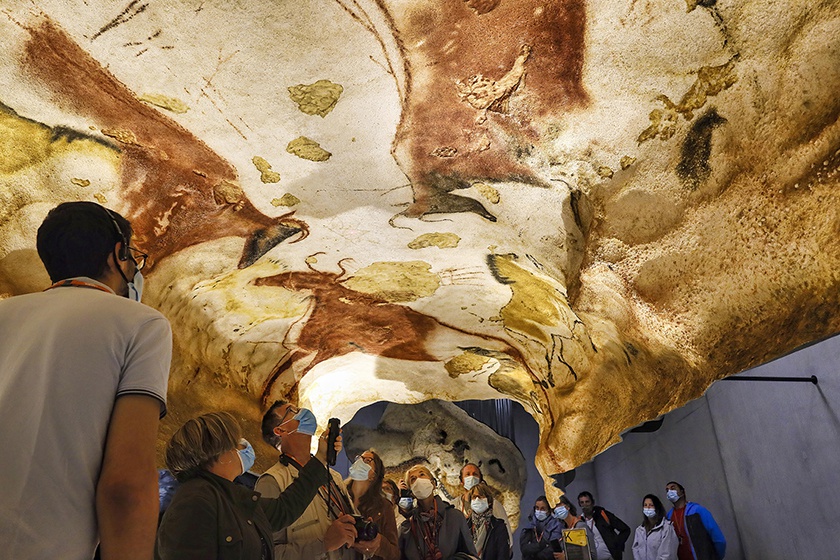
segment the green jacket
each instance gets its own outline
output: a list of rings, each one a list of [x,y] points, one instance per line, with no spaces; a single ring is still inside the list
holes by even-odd
[[[205,471],[184,483],[178,488],[171,504],[163,516],[157,535],[155,557],[159,560],[206,560],[211,559],[260,560],[263,556],[263,542],[267,544],[267,559],[274,559],[272,532],[281,530],[296,520],[312,500],[326,476],[326,466],[313,457],[300,472],[299,477],[276,499],[261,498],[259,493]]]

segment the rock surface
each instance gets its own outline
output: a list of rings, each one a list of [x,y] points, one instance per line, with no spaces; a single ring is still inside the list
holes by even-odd
[[[505,507],[514,531],[517,527],[520,514],[520,504],[527,477],[525,460],[517,447],[508,439],[501,436],[453,404],[444,401],[433,400],[415,405],[388,404],[375,430],[350,423],[341,429],[347,455],[352,458],[369,449],[376,449],[386,468],[386,476],[396,481],[403,478],[408,468],[420,464],[428,467],[444,490],[445,498],[455,498],[464,492],[459,476],[461,468],[468,462],[479,465],[485,481]]]
[[[3,3],[0,25],[0,294],[7,296],[42,289],[49,283],[34,254],[35,232],[45,213],[60,200],[96,200],[126,215],[135,226],[135,244],[150,254],[146,299],[173,322],[176,349],[165,434],[195,412],[225,407],[253,425],[263,404],[282,395],[312,407],[323,422],[331,415],[347,420],[363,405],[380,400],[405,403],[507,397],[521,402],[541,426],[537,464],[545,475],[572,468],[617,442],[622,431],[700,396],[709,384],[839,330],[840,198],[840,3],[830,2],[611,0],[247,2],[201,1],[11,0]],[[297,138],[309,139],[301,158],[285,149]]]

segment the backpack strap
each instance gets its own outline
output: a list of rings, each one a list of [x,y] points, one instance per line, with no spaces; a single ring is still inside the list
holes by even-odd
[[[611,527],[611,524],[605,510],[603,508],[601,511],[601,514],[604,520],[606,521],[607,525]]]

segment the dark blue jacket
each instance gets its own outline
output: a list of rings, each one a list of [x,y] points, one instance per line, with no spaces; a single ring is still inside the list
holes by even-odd
[[[702,506],[693,502],[687,502],[685,509],[685,523],[693,555],[695,560],[723,560],[726,550],[726,540],[721,530],[710,512]],[[668,519],[672,521],[673,507],[667,514]]]
[[[562,530],[566,526],[549,514],[549,517],[544,521],[533,520],[533,516],[528,516],[533,524],[528,527],[522,529],[520,537],[520,549],[524,560],[553,560],[553,549],[550,542],[562,539]]]

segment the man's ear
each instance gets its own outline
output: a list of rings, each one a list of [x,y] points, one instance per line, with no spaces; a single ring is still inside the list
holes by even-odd
[[[119,274],[119,270],[121,270],[120,263],[117,256],[121,243],[118,242],[112,250],[108,253],[106,260],[106,270],[115,274]]]

